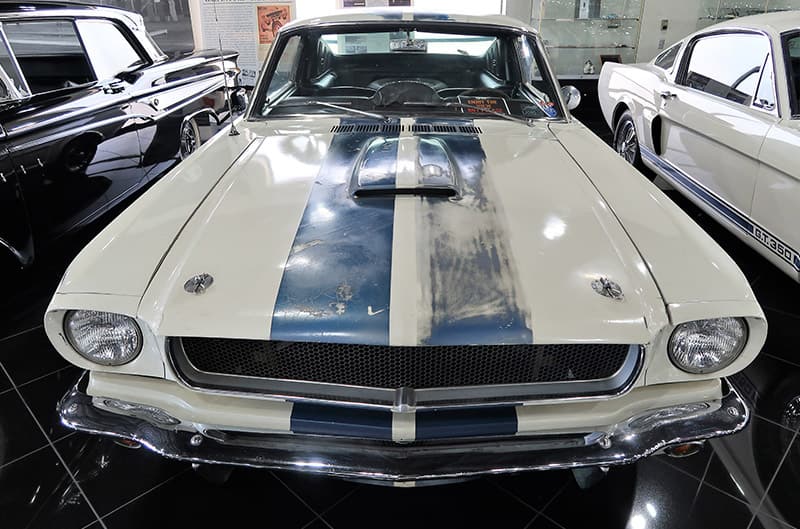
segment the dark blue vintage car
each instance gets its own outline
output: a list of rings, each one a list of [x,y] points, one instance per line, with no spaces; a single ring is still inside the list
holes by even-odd
[[[0,266],[18,268],[30,265],[38,253],[55,239],[86,225],[192,153],[213,128],[229,117],[224,85],[235,89],[237,52],[214,50],[166,56],[145,31],[142,17],[124,10],[67,3],[0,3]]]

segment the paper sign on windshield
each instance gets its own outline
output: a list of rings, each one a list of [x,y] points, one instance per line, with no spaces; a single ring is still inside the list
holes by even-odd
[[[469,97],[459,96],[458,100],[460,103],[476,107],[498,113],[509,114],[509,109],[506,100],[502,98],[488,97]],[[478,109],[464,108],[463,111],[468,114],[472,113],[479,114],[480,112]]]

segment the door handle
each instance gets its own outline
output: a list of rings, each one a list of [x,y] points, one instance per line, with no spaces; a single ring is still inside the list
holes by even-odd
[[[660,93],[660,97],[665,101],[677,98],[677,94],[673,93],[669,91],[664,91]]]

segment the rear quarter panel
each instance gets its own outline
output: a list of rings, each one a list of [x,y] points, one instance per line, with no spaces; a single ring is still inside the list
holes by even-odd
[[[609,127],[613,130],[617,119],[623,110],[623,106],[632,112],[640,142],[653,151],[652,122],[658,114],[660,94],[663,84],[667,80],[665,72],[649,64],[641,64],[627,65],[616,63],[605,63],[602,69],[598,83],[599,100],[604,117]]]

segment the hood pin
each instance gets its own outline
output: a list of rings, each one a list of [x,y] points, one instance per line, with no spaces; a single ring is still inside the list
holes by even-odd
[[[600,278],[591,282],[591,285],[595,292],[605,297],[615,300],[620,301],[624,299],[624,295],[622,289],[619,284],[605,277]]]
[[[214,283],[214,279],[210,274],[204,273],[191,277],[184,285],[184,290],[189,293],[196,294],[202,294]]]

